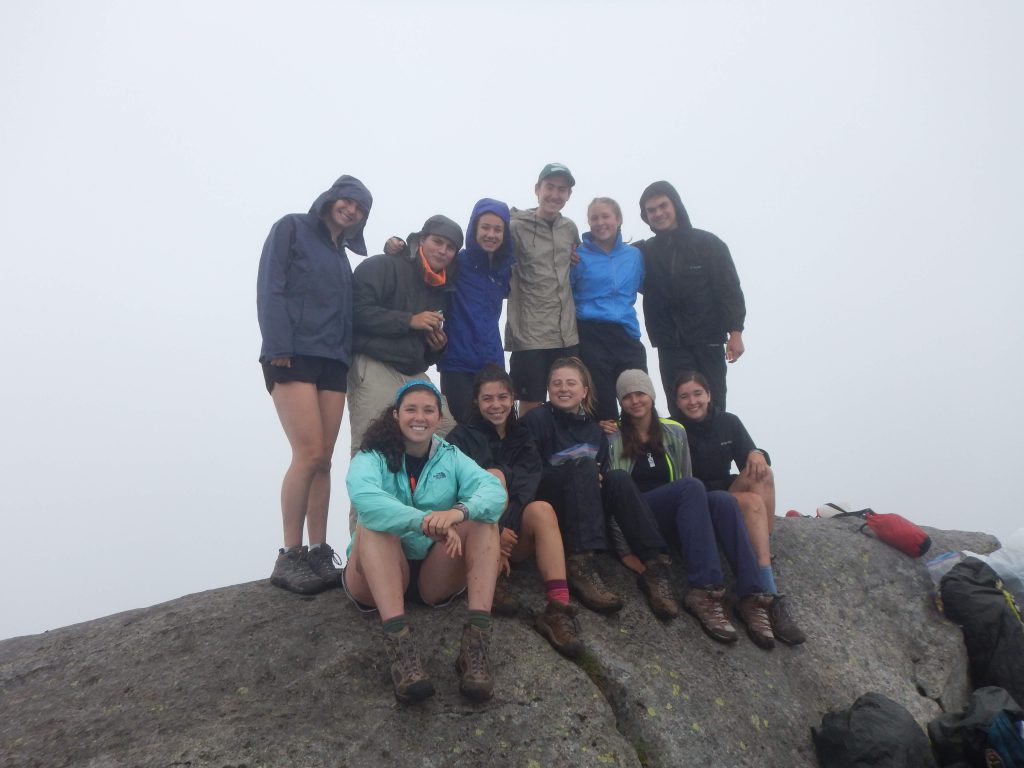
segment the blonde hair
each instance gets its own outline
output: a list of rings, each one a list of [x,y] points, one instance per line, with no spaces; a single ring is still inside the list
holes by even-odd
[[[592,378],[588,368],[580,358],[575,356],[567,356],[555,360],[550,367],[547,382],[549,388],[553,371],[562,368],[569,368],[575,370],[579,373],[582,385],[587,389],[587,393],[582,402],[582,406],[588,415],[593,416],[596,408],[596,396]]]

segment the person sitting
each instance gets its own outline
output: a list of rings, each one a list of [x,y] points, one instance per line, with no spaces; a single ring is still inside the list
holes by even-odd
[[[682,416],[692,459],[694,476],[703,481],[709,491],[727,490],[736,498],[741,509],[767,590],[773,596],[769,612],[775,637],[787,643],[799,644],[807,639],[792,617],[786,597],[778,593],[773,574],[770,540],[775,518],[775,484],[768,453],[756,446],[739,418],[733,414],[717,410],[712,401],[708,380],[698,371],[682,371],[676,377],[673,388],[677,407]],[[740,472],[738,476],[729,474],[734,461]]]
[[[720,545],[736,576],[737,613],[752,640],[766,650],[775,645],[768,615],[769,596],[765,594],[756,558],[736,500],[724,491],[706,492],[703,484],[691,475],[691,462],[685,429],[675,421],[660,418],[656,410],[654,385],[645,371],[628,369],[619,376],[615,387],[622,407],[619,430],[609,437],[612,466],[627,472],[642,492],[644,500],[652,512],[665,539],[678,545],[686,556],[688,589],[683,604],[711,638],[723,642],[734,642],[737,638],[736,630],[726,617],[724,606],[724,577],[718,551]]]
[[[396,700],[403,703],[421,700],[435,693],[433,685],[422,666],[413,642],[405,611],[405,596],[409,589],[429,606],[443,605],[464,589],[468,592],[468,612],[457,662],[461,677],[460,688],[467,697],[478,701],[490,699],[494,687],[487,656],[491,630],[491,604],[498,567],[499,540],[497,522],[505,506],[506,494],[500,482],[457,449],[433,434],[441,419],[441,393],[427,380],[413,380],[398,388],[393,404],[368,425],[358,454],[352,459],[346,481],[357,522],[344,575],[345,590],[358,604],[379,610]]]
[[[536,617],[535,628],[557,651],[571,658],[583,649],[574,607],[570,605],[563,543],[556,514],[550,503],[535,498],[543,467],[537,448],[530,434],[518,420],[514,405],[514,387],[511,377],[498,365],[490,365],[483,368],[474,378],[471,399],[474,414],[448,434],[447,440],[502,480],[508,491],[508,505],[499,523],[501,527],[501,570],[495,592],[493,611],[515,613],[519,608],[504,579],[511,569],[510,563],[519,563],[534,554],[543,585],[547,604],[545,610]]]

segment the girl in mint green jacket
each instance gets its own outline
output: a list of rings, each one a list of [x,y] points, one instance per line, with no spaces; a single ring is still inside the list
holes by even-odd
[[[405,594],[413,590],[428,605],[440,605],[466,589],[469,610],[458,661],[462,693],[477,701],[491,697],[494,685],[486,659],[491,629],[490,610],[499,561],[499,537],[497,523],[507,499],[502,483],[454,447],[433,435],[441,419],[441,395],[429,381],[415,380],[404,384],[396,393],[395,404],[383,412],[367,429],[359,452],[352,460],[345,484],[358,517],[345,572],[345,590],[359,604],[379,610],[396,698],[403,703],[421,700],[433,694],[433,685],[424,671],[414,647],[405,614]]]

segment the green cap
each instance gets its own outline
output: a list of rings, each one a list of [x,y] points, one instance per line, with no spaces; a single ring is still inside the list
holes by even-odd
[[[575,180],[572,174],[564,164],[558,163],[548,163],[542,170],[538,178],[538,183],[553,175],[562,175],[566,176],[571,187],[575,186]]]

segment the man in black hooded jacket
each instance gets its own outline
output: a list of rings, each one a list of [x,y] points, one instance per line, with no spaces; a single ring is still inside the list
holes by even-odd
[[[645,274],[643,307],[647,332],[652,345],[658,349],[660,373],[668,404],[674,404],[673,380],[681,370],[701,371],[709,381],[713,403],[722,411],[726,406],[726,361],[734,362],[745,352],[742,338],[745,316],[745,303],[738,276],[727,245],[714,235],[693,227],[677,190],[667,181],[658,181],[645,188],[640,200],[641,217],[655,233],[655,238],[637,243],[644,255]]]

